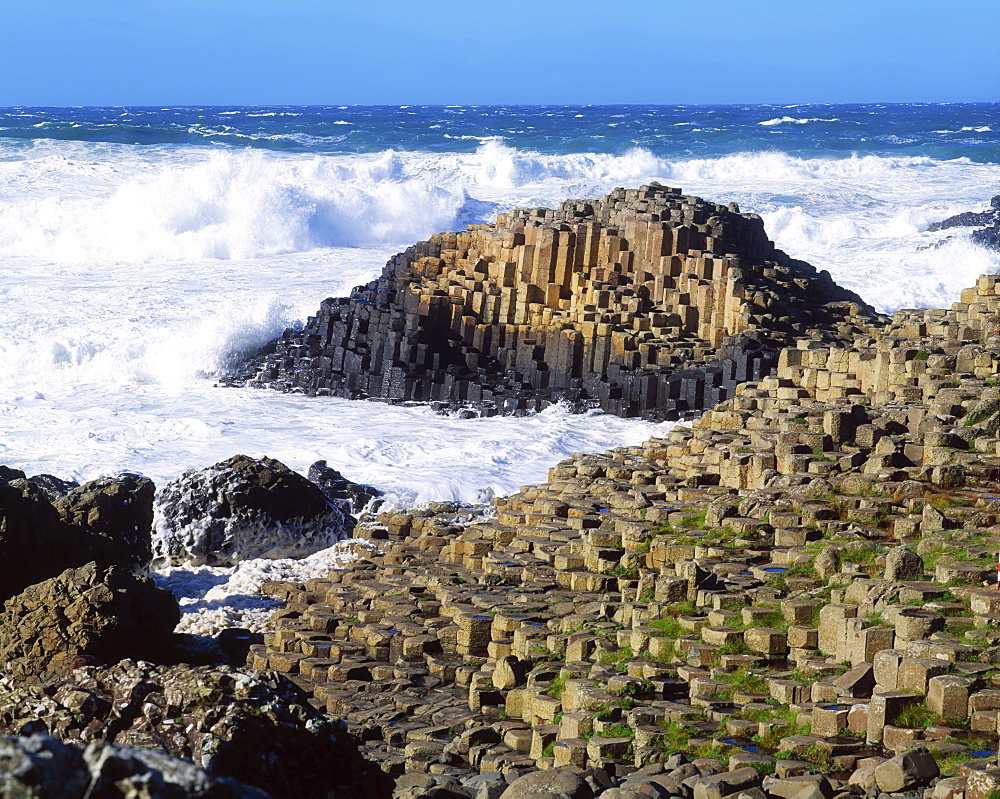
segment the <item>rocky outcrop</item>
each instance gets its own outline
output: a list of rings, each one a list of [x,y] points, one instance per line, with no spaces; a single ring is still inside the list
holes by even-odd
[[[49,736],[34,735],[24,738],[0,737],[0,798],[5,799],[90,799],[97,796],[107,799],[268,799],[269,794],[226,777],[214,776],[190,762],[145,748],[120,746],[95,740],[84,747],[64,744]]]
[[[67,481],[49,474],[41,474],[28,477],[23,471],[0,465],[0,482],[9,482],[16,479],[26,479],[40,489],[47,499],[53,502],[80,485],[73,481]]]
[[[518,412],[562,400],[624,416],[670,418],[709,407],[733,395],[736,384],[766,376],[774,366],[776,348],[803,334],[827,341],[846,338],[872,322],[871,311],[856,295],[835,285],[828,274],[787,256],[768,240],[759,217],[681,194],[679,190],[654,184],[634,190],[617,189],[602,200],[563,203],[559,208],[514,211],[499,217],[495,224],[470,226],[466,232],[439,234],[392,258],[379,279],[354,290],[349,298],[325,300],[301,332],[290,330],[274,345],[274,354],[256,362],[232,381],[321,395],[439,403],[451,407],[474,406],[483,412]]]
[[[150,534],[152,515],[153,485],[148,479],[127,475],[115,478],[102,478],[72,489],[51,503],[51,489],[23,477],[23,473],[8,470],[8,479],[0,481],[0,561],[17,566],[0,569],[0,601],[33,584],[55,576],[66,569],[83,566],[92,560],[103,566],[118,564],[131,569],[148,567],[151,553]]]
[[[116,563],[134,568],[146,568],[151,561],[151,529],[153,518],[153,500],[155,488],[151,480],[134,475],[123,475],[113,478],[101,478],[72,489],[52,503],[65,523],[86,531],[87,535],[81,537],[83,563],[92,558],[100,563]]]
[[[157,588],[149,578],[135,575],[122,566],[100,567],[94,562],[79,568],[66,570],[56,577],[34,584],[6,601],[0,614],[0,659],[3,674],[17,681],[37,682],[66,676],[77,659],[111,663],[128,656],[158,658],[170,648],[172,632],[181,618],[177,603],[168,591]]]
[[[960,227],[975,227],[980,228],[971,232],[971,238],[974,243],[995,250],[1000,250],[1000,194],[992,198],[989,209],[981,213],[973,212],[965,212],[928,226],[927,230],[933,232]]]
[[[65,569],[75,565],[73,552],[76,548],[73,532],[62,523],[58,513],[41,491],[22,477],[14,477],[10,482],[0,481],[0,560],[5,566],[0,572],[0,602],[30,585],[58,574]]]
[[[352,482],[337,470],[327,465],[324,459],[311,464],[307,473],[307,478],[319,487],[328,501],[347,514],[356,515],[367,509],[374,510],[380,502],[372,502],[382,495],[382,492],[372,486]]]
[[[9,733],[45,732],[67,742],[105,741],[130,747],[144,747],[197,763],[211,774],[236,779],[279,797],[382,797],[387,783],[377,768],[370,768],[362,759],[353,740],[337,722],[312,708],[298,689],[282,677],[223,667],[156,667],[146,663],[124,661],[110,668],[80,667],[69,678],[46,686],[31,686],[0,693],[0,729]]]
[[[241,560],[259,558],[303,557],[331,545],[351,533],[354,519],[328,501],[320,487],[271,458],[255,459],[239,455],[204,469],[187,471],[160,489],[156,494],[157,513],[153,546],[155,563],[159,565],[201,564],[230,566]]]

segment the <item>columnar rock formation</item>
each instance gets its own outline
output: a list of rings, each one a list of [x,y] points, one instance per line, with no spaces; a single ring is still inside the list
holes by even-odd
[[[986,799],[1000,788],[1000,769],[993,768],[999,712],[1000,593],[993,588],[1000,531],[996,494],[1000,462],[1000,277],[985,276],[948,311],[900,311],[878,335],[861,335],[848,344],[804,338],[781,354],[775,374],[738,388],[735,395],[691,424],[639,446],[570,458],[551,469],[548,482],[495,501],[495,515],[471,520],[448,508],[385,514],[359,527],[385,550],[365,564],[303,584],[273,583],[267,589],[288,602],[262,646],[251,648],[252,665],[284,671],[348,723],[388,772],[407,774],[408,796],[431,796],[435,780],[460,779],[470,796],[495,773],[557,768],[579,769],[596,795],[692,797],[899,794],[948,799]]]
[[[760,218],[655,184],[635,190],[617,189],[602,200],[564,203],[556,210],[518,210],[499,217],[496,223],[433,236],[391,259],[378,280],[354,290],[350,298],[327,299],[302,331],[286,331],[272,355],[257,365],[251,383],[324,395],[466,405],[503,412],[540,407],[557,399],[594,404],[615,415],[665,418],[708,407],[732,395],[735,384],[765,376],[774,365],[775,349],[795,336],[810,335],[819,340],[843,339],[869,323],[871,310],[855,295],[835,285],[827,273],[787,257],[768,240]]]

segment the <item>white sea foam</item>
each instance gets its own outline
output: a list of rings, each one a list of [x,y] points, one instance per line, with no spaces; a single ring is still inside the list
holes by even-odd
[[[758,125],[765,126],[774,126],[782,124],[797,124],[802,125],[814,122],[839,122],[839,118],[797,118],[788,116],[784,116],[779,118],[774,118],[759,122]]]
[[[283,603],[260,594],[261,585],[269,580],[302,582],[308,579],[325,577],[333,570],[346,568],[359,557],[378,550],[371,544],[359,539],[343,541],[303,559],[257,559],[244,561],[234,567],[169,568],[153,574],[156,584],[171,591],[177,599],[183,616],[175,631],[202,636],[215,636],[224,628],[240,627],[255,632],[270,630],[269,617]]]

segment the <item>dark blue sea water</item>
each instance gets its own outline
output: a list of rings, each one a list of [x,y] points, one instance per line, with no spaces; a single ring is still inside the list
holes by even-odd
[[[1000,162],[1000,104],[873,104],[823,105],[659,106],[389,106],[109,108],[0,109],[0,137],[24,141],[45,139],[133,144],[218,145],[313,153],[372,153],[388,149],[434,152],[472,152],[483,140],[499,139],[523,149],[556,156],[584,152],[621,154],[634,147],[645,148],[658,157],[711,157],[735,153],[774,150],[804,158],[843,156],[853,154],[921,156],[943,160],[966,158],[979,163]]]

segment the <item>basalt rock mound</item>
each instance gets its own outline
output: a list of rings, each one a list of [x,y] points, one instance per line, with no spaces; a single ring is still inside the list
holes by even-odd
[[[189,563],[197,565],[230,566],[241,560],[256,558],[304,557],[348,536],[353,528],[353,518],[328,501],[320,487],[276,460],[238,455],[205,469],[189,470],[160,489],[156,494],[157,513],[153,546],[155,563],[162,565]]]
[[[124,657],[158,657],[167,651],[172,641],[172,631],[181,618],[176,601],[168,591],[157,588],[149,578],[135,575],[122,566],[100,567],[93,562],[77,569],[68,569],[58,576],[32,585],[6,601],[0,614],[0,660],[5,675],[17,681],[38,682],[65,676],[77,661],[115,662]]]
[[[211,774],[234,778],[278,797],[351,796],[378,797],[387,795],[386,781],[377,768],[370,768],[360,755],[355,741],[337,721],[310,706],[304,694],[288,680],[277,675],[225,667],[153,666],[148,663],[123,661],[109,668],[82,667],[68,678],[42,686],[27,686],[0,694],[0,731],[19,734],[40,733],[52,735],[64,742],[105,741],[126,747],[143,747],[197,763]]]
[[[789,257],[770,243],[759,216],[680,194],[680,190],[653,184],[634,190],[617,189],[601,200],[564,202],[558,209],[517,210],[500,216],[495,224],[470,226],[465,232],[438,234],[391,258],[380,278],[354,290],[349,298],[327,299],[302,330],[287,330],[269,354],[253,362],[230,382],[343,397],[442,403],[446,407],[474,406],[484,413],[529,411],[559,400],[624,416],[671,418],[710,407],[732,395],[738,383],[766,376],[776,364],[776,351],[799,335],[828,342],[848,339],[874,322],[873,312],[858,296],[836,285],[827,273]]]

